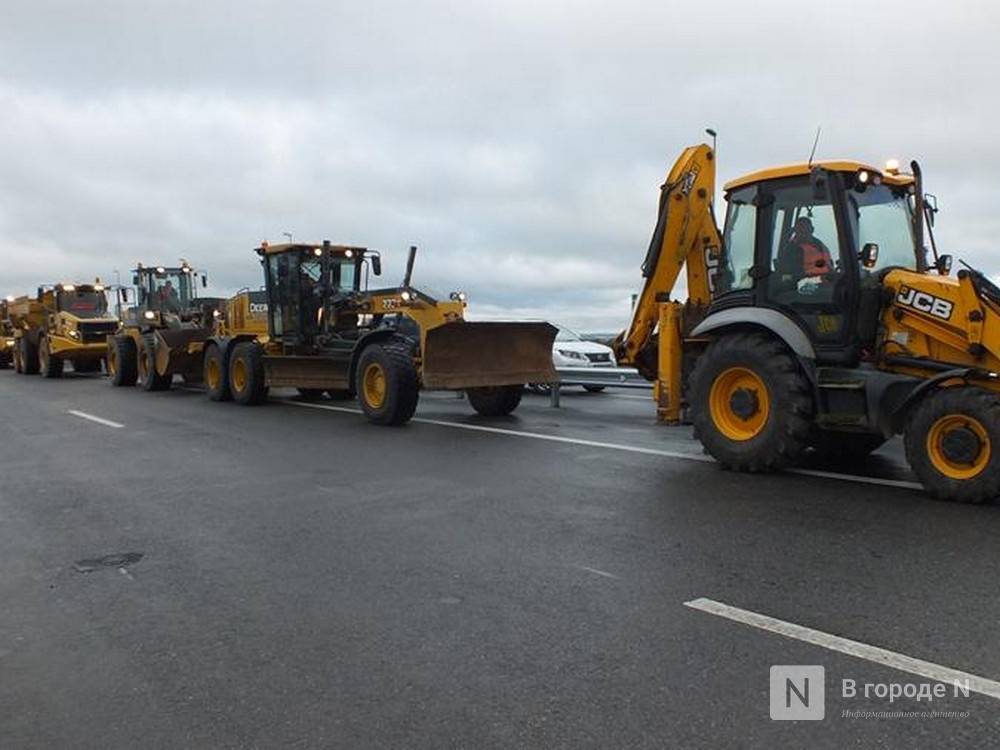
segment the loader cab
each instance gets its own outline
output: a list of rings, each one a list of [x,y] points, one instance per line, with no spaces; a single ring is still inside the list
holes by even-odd
[[[723,231],[723,253],[717,279],[713,309],[738,306],[761,307],[780,311],[807,334],[821,363],[852,365],[869,354],[874,344],[881,305],[881,278],[890,267],[924,271],[923,250],[918,248],[914,226],[914,179],[908,175],[885,173],[855,161],[795,165],[757,172],[726,184],[727,213]]]
[[[355,294],[363,289],[368,261],[366,248],[323,243],[319,244],[303,244],[263,245],[257,249],[264,263],[268,306],[268,326],[271,339],[280,342],[285,353],[313,352],[317,349],[319,336],[332,330],[356,330],[358,316],[339,312]]]
[[[180,314],[193,308],[197,299],[197,281],[199,277],[203,285],[207,284],[206,276],[195,272],[193,268],[185,264],[179,267],[167,267],[161,266],[147,267],[140,264],[133,272],[133,284],[136,289],[136,306],[141,311],[149,311],[164,313]]]

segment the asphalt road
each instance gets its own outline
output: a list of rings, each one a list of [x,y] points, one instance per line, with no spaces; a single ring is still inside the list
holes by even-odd
[[[644,399],[567,392],[558,411],[544,397],[528,396],[513,418],[475,417],[464,401],[439,393],[424,397],[415,422],[397,429],[370,426],[346,404],[300,405],[288,399],[252,409],[208,402],[199,392],[115,390],[103,378],[70,376],[58,381],[0,372],[0,739],[3,748],[258,747],[526,747],[986,747],[1000,744],[1000,699],[976,693],[923,701],[842,695],[842,684],[929,683],[893,666],[684,606],[702,597],[995,681],[1000,678],[999,510],[934,502],[911,488],[894,443],[845,478],[810,475],[750,476],[727,473],[705,458],[684,429],[658,427]],[[815,721],[772,721],[768,713],[771,665],[823,665],[826,718]],[[958,711],[951,717],[855,718],[844,711]]]

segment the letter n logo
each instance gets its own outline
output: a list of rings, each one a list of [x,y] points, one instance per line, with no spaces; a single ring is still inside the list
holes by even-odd
[[[825,715],[825,670],[823,666],[774,665],[770,669],[770,719],[775,720],[822,720]]]

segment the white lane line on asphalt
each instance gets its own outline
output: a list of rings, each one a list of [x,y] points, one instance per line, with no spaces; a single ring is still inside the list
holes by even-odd
[[[412,422],[497,434],[622,451],[707,463],[716,463],[712,457],[705,455],[590,440],[522,431],[503,428],[415,417]],[[908,489],[923,490],[922,486],[915,482],[871,477],[808,469],[791,468],[784,471],[788,473],[874,485]],[[294,400],[282,400],[282,402],[296,406],[354,414],[363,414],[360,409],[334,406]]]
[[[113,428],[123,428],[125,425],[77,410],[68,410],[68,413],[87,420]]]
[[[572,567],[600,576],[616,580],[622,580],[619,576],[611,573],[587,566],[575,564]]]
[[[684,603],[684,606],[830,650],[947,684],[953,684],[957,681],[964,687],[967,682],[971,691],[1000,700],[1000,682],[882,648],[827,633],[705,598],[698,598]]]

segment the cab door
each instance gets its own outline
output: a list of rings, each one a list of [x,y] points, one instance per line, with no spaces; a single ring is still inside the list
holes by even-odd
[[[820,360],[840,364],[853,358],[853,306],[856,301],[856,267],[839,205],[834,198],[840,193],[830,181],[838,179],[836,175],[824,173],[821,187],[809,176],[789,178],[761,183],[757,228],[757,305],[778,309],[795,320],[809,334]]]

